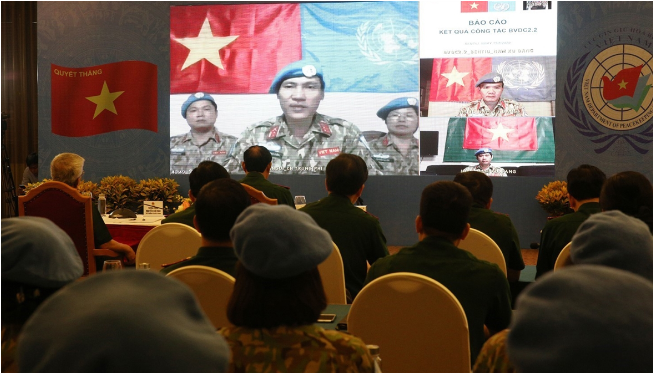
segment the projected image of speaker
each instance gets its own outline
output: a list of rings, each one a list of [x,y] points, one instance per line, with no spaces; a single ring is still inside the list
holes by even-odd
[[[420,157],[432,157],[438,155],[439,131],[420,131]]]

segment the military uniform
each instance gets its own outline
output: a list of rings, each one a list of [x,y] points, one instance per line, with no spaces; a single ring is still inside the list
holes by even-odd
[[[482,99],[473,101],[461,108],[458,115],[460,117],[489,116],[493,117],[510,116],[526,116],[528,115],[521,104],[514,100],[501,98],[499,102],[493,110],[488,107]]]
[[[518,235],[514,226],[510,218],[506,215],[497,213],[477,205],[473,205],[469,215],[468,221],[471,227],[484,233],[494,240],[501,250],[506,262],[507,268],[519,271],[524,269],[525,265],[522,256]]]
[[[189,174],[201,161],[213,161],[225,167],[228,171],[232,172],[238,170],[240,166],[240,162],[234,156],[238,141],[236,137],[223,133],[219,132],[214,127],[214,136],[210,138],[205,142],[201,144],[196,144],[191,132],[182,135],[172,136],[170,139],[171,174]]]
[[[473,171],[485,173],[486,175],[490,176],[507,177],[507,171],[500,167],[498,167],[490,165],[487,169],[483,170],[480,165],[475,165],[477,166],[469,166],[463,169],[461,172],[468,172]]]
[[[419,175],[419,143],[416,138],[412,138],[410,147],[408,153],[404,156],[386,133],[386,135],[372,141],[370,141],[369,145],[372,152],[372,158],[379,164],[377,173],[384,175]]]
[[[277,199],[277,203],[288,205],[295,208],[294,200],[288,188],[275,184],[267,180],[263,174],[259,172],[248,172],[246,176],[243,179],[239,180],[240,183],[248,185],[261,191],[269,198]]]
[[[506,276],[497,265],[477,259],[470,253],[457,247],[449,240],[439,237],[430,236],[410,247],[402,248],[398,253],[379,260],[371,266],[366,279],[366,284],[386,274],[401,272],[410,272],[424,275],[439,282],[452,292],[461,304],[466,315],[470,337],[470,357],[473,364],[485,340],[484,325],[493,330],[502,330],[508,327],[512,313],[510,291]]]
[[[341,153],[350,153],[369,159],[369,152],[359,143],[360,131],[356,126],[342,119],[329,117],[318,113],[314,117],[309,130],[303,138],[298,139],[293,136],[283,116],[256,123],[242,132],[237,159],[242,159],[242,153],[251,146],[258,145],[266,147],[272,155],[272,164],[271,173],[298,174],[324,174],[327,163]]]
[[[328,330],[312,325],[301,326],[281,326],[274,328],[258,329],[234,326],[222,328],[219,332],[225,339],[231,348],[232,356],[228,372],[252,372],[265,373],[288,372],[313,372],[317,373],[348,372],[374,373],[373,360],[364,342],[358,338],[351,335],[332,330]]]
[[[310,215],[320,227],[328,231],[340,251],[343,260],[346,288],[354,299],[363,286],[367,272],[367,262],[371,264],[379,259],[389,255],[385,238],[378,219],[353,205],[347,197],[332,193],[317,202],[309,203],[300,210]]]
[[[565,215],[551,220],[546,223],[541,233],[541,237],[537,263],[536,268],[536,278],[553,269],[556,260],[562,250],[571,240],[580,225],[592,214],[601,212],[601,208],[598,202],[588,202],[581,205],[576,212]]]
[[[195,215],[195,206],[194,204],[183,210],[170,215],[161,221],[161,224],[172,223],[179,223],[187,225],[193,228],[195,228],[193,220]]]
[[[237,260],[233,248],[229,247],[200,247],[196,255],[178,262],[167,265],[164,265],[160,272],[166,274],[176,269],[192,265],[200,265],[215,268],[231,275],[231,276],[235,276],[235,268]]]
[[[488,339],[483,346],[482,350],[478,356],[473,368],[473,373],[515,373],[516,369],[509,359],[507,352],[507,339],[509,330],[507,329],[495,334]]]

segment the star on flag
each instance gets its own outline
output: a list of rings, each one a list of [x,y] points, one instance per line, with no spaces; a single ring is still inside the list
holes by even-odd
[[[110,92],[107,83],[105,79],[103,86],[99,95],[86,97],[85,98],[90,101],[97,105],[96,106],[93,118],[94,120],[102,111],[107,110],[117,115],[118,114],[114,104],[114,102],[118,97],[124,93],[124,91]]]
[[[183,70],[197,62],[206,59],[210,63],[221,69],[225,70],[220,56],[220,50],[235,41],[240,35],[222,37],[218,36],[213,36],[209,20],[205,18],[198,36],[197,37],[177,38],[175,40],[190,50],[190,52],[181,69]]]
[[[442,73],[441,75],[448,79],[448,81],[446,85],[446,87],[448,87],[456,83],[464,87],[465,85],[462,78],[469,74],[469,72],[460,72],[458,71],[456,66],[453,66],[451,72],[447,73]]]
[[[498,124],[496,128],[488,128],[488,131],[492,133],[492,139],[489,141],[493,141],[496,139],[500,138],[506,141],[510,141],[509,137],[508,139],[508,134],[514,131],[514,129],[508,128],[503,126],[501,122],[498,122]]]
[[[472,10],[473,9],[478,9],[478,5],[475,1],[474,3],[470,4]]]

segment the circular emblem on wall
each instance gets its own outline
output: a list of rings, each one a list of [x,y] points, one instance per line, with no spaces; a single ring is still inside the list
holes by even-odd
[[[601,51],[589,61],[582,77],[582,101],[589,115],[600,125],[611,130],[625,131],[634,129],[644,124],[653,117],[653,90],[651,90],[651,76],[653,72],[653,55],[648,51],[635,45],[623,44],[612,46]]]

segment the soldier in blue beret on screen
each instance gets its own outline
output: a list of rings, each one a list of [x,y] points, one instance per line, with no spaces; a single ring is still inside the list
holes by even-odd
[[[528,116],[521,104],[514,100],[502,98],[501,96],[504,88],[504,84],[502,75],[496,72],[490,72],[479,79],[476,84],[482,98],[479,100],[475,100],[464,106],[460,109],[458,117],[467,117],[490,116],[494,117],[505,116]]]
[[[480,148],[475,154],[479,164],[475,166],[469,166],[462,170],[462,172],[467,172],[471,171],[482,172],[489,176],[508,177],[506,170],[500,167],[496,167],[491,165],[491,161],[493,157],[493,153],[491,148]]]
[[[190,132],[182,135],[172,136],[170,140],[171,162],[171,174],[189,173],[202,161],[213,161],[223,166],[230,171],[238,169],[240,162],[234,157],[237,141],[236,137],[218,131],[215,125],[218,115],[217,105],[213,97],[207,93],[199,92],[189,96],[187,100],[182,104],[181,115],[187,122],[190,128]]]
[[[242,153],[251,146],[258,145],[266,147],[272,155],[271,173],[298,174],[323,174],[329,161],[342,153],[353,153],[369,160],[369,152],[360,142],[361,133],[355,125],[345,120],[317,113],[318,107],[324,98],[325,84],[322,67],[316,61],[300,60],[287,65],[276,74],[269,92],[276,94],[283,113],[279,116],[253,124],[242,133],[239,147],[238,158],[242,160]]]
[[[377,111],[377,116],[385,121],[388,130],[387,134],[377,139],[370,141],[369,145],[371,149],[373,158],[379,166],[378,173],[386,175],[419,175],[419,141],[413,136],[419,126],[419,114],[418,99],[411,97],[402,97],[393,100]]]

